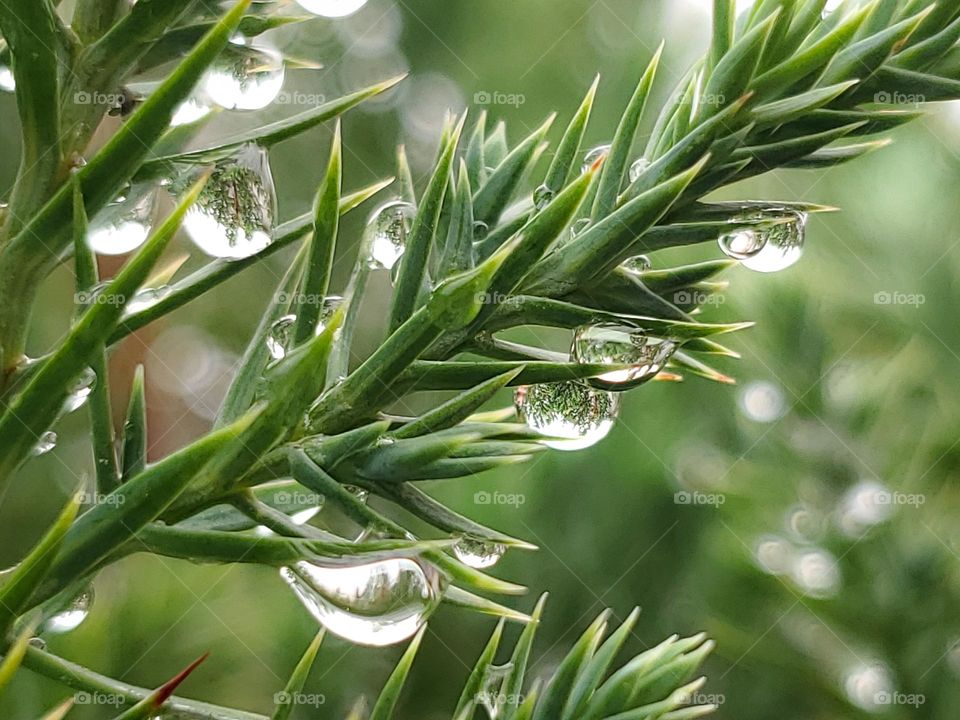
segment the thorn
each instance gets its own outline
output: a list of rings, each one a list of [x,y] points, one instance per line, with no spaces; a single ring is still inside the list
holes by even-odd
[[[172,696],[177,687],[202,663],[209,657],[210,653],[208,651],[194,661],[179,673],[168,681],[154,692],[153,703],[154,707],[159,708]]]

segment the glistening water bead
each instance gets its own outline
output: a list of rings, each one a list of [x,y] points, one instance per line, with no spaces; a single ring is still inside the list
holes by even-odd
[[[590,170],[597,161],[608,154],[611,148],[611,144],[602,144],[591,149],[585,154],[581,169],[582,172],[585,173]]]
[[[350,567],[326,567],[307,562],[300,562],[293,566],[281,569],[281,575],[307,609],[328,631],[356,644],[375,646],[385,646],[399,643],[413,636],[440,604],[442,593],[439,574],[435,569],[408,558],[393,558]]]
[[[42,631],[46,633],[62,633],[71,631],[80,625],[88,616],[94,597],[93,587],[89,586],[76,596],[63,608],[48,618],[43,624]]]
[[[367,0],[297,0],[298,4],[309,12],[325,17],[334,18],[345,17],[361,9],[367,2]]]
[[[464,564],[476,569],[483,569],[493,567],[505,554],[506,548],[503,544],[477,538],[466,536],[458,541],[453,547],[454,555]]]
[[[271,357],[275,360],[281,360],[286,356],[287,350],[292,340],[293,330],[296,320],[296,315],[289,314],[280,318],[273,323],[267,335],[265,340],[268,351]]]
[[[278,96],[284,81],[285,70],[282,54],[270,47],[239,42],[230,42],[202,79],[202,90],[213,102],[226,109],[255,110],[267,107]]]
[[[125,194],[103,208],[93,219],[88,230],[87,242],[91,249],[98,254],[115,255],[129,253],[143,244],[150,232],[157,198],[157,189],[153,186],[142,185],[130,188]]]
[[[411,229],[417,209],[410,203],[399,200],[393,200],[382,205],[373,211],[369,217],[365,231],[365,244],[368,265],[373,269],[392,269],[405,251],[407,237]]]
[[[192,241],[209,256],[230,260],[245,258],[266,248],[272,241],[272,232],[277,210],[277,200],[267,150],[250,142],[237,148],[232,155],[217,162],[209,179],[196,202],[187,212],[183,226]],[[177,190],[186,190],[183,182],[179,180]],[[195,172],[190,179],[197,177]]]
[[[628,365],[625,369],[617,369],[586,381],[593,387],[608,390],[626,390],[647,382],[662,370],[679,345],[676,341],[652,335],[640,328],[614,324],[599,324],[576,328],[572,345],[572,355],[581,364]]]
[[[543,444],[559,450],[572,451],[590,447],[606,437],[619,413],[620,401],[619,394],[592,389],[585,384],[576,381],[520,386],[515,392],[515,405],[518,415],[527,425],[547,438]]]
[[[718,237],[719,248],[728,256],[740,261],[743,266],[758,272],[776,272],[794,265],[802,257],[807,219],[806,213],[784,208],[760,209],[730,222],[736,227]]]

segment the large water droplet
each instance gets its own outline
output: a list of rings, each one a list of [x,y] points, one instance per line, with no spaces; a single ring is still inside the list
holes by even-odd
[[[366,4],[367,0],[297,0],[298,4],[309,12],[325,17],[334,18],[345,17],[359,10]]]
[[[67,414],[73,412],[83,406],[92,392],[94,388],[97,378],[96,374],[91,368],[87,367],[68,385],[68,394],[62,409],[62,414]]]
[[[802,256],[807,218],[807,214],[789,209],[760,210],[733,221],[736,227],[721,235],[718,240],[721,250],[731,258],[739,260],[746,268],[759,272],[776,272],[792,266]]]
[[[404,252],[407,237],[411,229],[417,209],[410,203],[399,200],[394,200],[380,206],[371,213],[365,232],[369,266],[373,269],[392,269]]]
[[[890,670],[884,664],[877,662],[868,663],[864,662],[852,668],[845,676],[843,680],[844,691],[851,703],[864,710],[875,713],[886,708],[889,703],[890,696],[894,689]]]
[[[640,157],[631,164],[628,171],[628,180],[632,183],[638,180],[643,173],[650,165],[650,161],[644,157]]]
[[[571,353],[577,361],[584,364],[628,364],[628,368],[612,371],[586,381],[594,387],[609,390],[624,390],[635,387],[649,380],[661,371],[678,347],[676,341],[654,336],[639,328],[612,324],[601,324],[590,326],[581,326],[575,331]]]
[[[276,214],[277,199],[267,151],[253,143],[241,147],[230,157],[217,162],[209,179],[198,199],[186,214],[183,226],[193,242],[209,256],[226,259],[241,259],[261,251],[272,242],[272,231]]]
[[[502,544],[472,537],[465,536],[453,546],[454,555],[464,564],[477,569],[482,569],[494,566],[502,558],[507,548]]]
[[[213,102],[227,109],[256,110],[268,106],[276,97],[282,88],[285,72],[282,55],[272,48],[260,45],[231,42],[222,52],[204,77],[202,88]]]
[[[404,641],[414,635],[441,602],[440,578],[435,569],[408,558],[395,558],[352,567],[324,567],[303,561],[291,567],[281,569],[281,574],[304,605],[319,622],[331,632],[352,642],[363,645],[384,646]]]
[[[590,447],[607,436],[619,412],[619,394],[596,390],[576,381],[518,387],[515,393],[515,404],[518,414],[531,428],[552,439],[544,441],[545,445],[559,450],[570,451]]]
[[[584,173],[590,170],[597,161],[608,154],[611,148],[611,144],[602,144],[591,149],[585,154],[581,170]]]
[[[10,92],[11,93],[15,91],[16,87],[16,82],[12,71],[7,65],[0,65],[0,91]]]
[[[296,315],[287,315],[280,318],[274,322],[269,331],[266,338],[266,343],[268,351],[274,360],[281,360],[285,357],[290,344],[292,340],[293,329],[296,321]]]
[[[744,416],[755,422],[762,423],[772,423],[782,417],[786,410],[786,403],[783,393],[778,386],[770,382],[758,381],[745,386],[740,395],[739,404]]]
[[[94,252],[107,255],[116,255],[128,253],[142,245],[147,238],[151,229],[157,195],[156,188],[151,186],[142,186],[131,189],[106,207],[92,219],[88,232],[87,239],[89,245]]]
[[[32,456],[40,456],[45,454],[54,449],[58,441],[58,437],[56,433],[52,431],[47,431],[40,435],[37,444],[32,448]]]
[[[56,634],[68,632],[76,628],[87,618],[94,598],[93,586],[89,586],[72,599],[67,606],[47,619],[43,626],[43,632]]]

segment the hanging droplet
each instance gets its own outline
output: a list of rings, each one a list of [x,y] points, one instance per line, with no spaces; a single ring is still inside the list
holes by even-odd
[[[296,315],[287,315],[280,318],[273,323],[265,339],[268,351],[274,360],[281,360],[286,356],[287,350],[292,340],[293,329],[296,321]]]
[[[594,147],[585,154],[581,170],[584,173],[590,170],[597,161],[608,154],[611,148],[611,144],[605,144]]]
[[[216,104],[226,109],[257,110],[268,106],[278,95],[283,85],[285,72],[282,55],[273,48],[245,43],[231,42],[221,53],[203,79],[203,91]]]
[[[325,17],[332,18],[338,18],[347,16],[359,10],[366,4],[367,0],[297,0],[298,4],[309,12]]]
[[[679,345],[676,341],[654,336],[639,328],[613,324],[600,324],[589,326],[581,326],[575,331],[572,347],[572,356],[581,364],[627,364],[628,368],[617,370],[586,380],[591,386],[602,389],[623,391],[640,385],[651,379],[662,370]]]
[[[766,573],[776,575],[784,575],[789,573],[793,567],[794,557],[794,546],[786,539],[776,536],[764,536],[759,539],[755,548],[754,557],[759,567]]]
[[[97,378],[96,374],[91,368],[87,367],[73,380],[68,387],[68,395],[61,410],[64,415],[73,412],[83,406],[92,392],[94,388]]]
[[[151,230],[157,195],[156,187],[144,185],[136,188],[130,188],[114,201],[106,206],[91,221],[87,237],[88,244],[95,253],[109,255],[116,255],[128,253],[142,245],[147,238]]]
[[[503,684],[515,666],[511,661],[501,665],[491,665],[487,668],[478,697],[488,716],[489,720],[499,720],[509,698],[503,693]]]
[[[186,214],[183,226],[193,243],[210,256],[226,259],[240,259],[253,255],[270,245],[277,208],[277,200],[267,150],[251,143],[242,146],[231,156],[217,162],[209,179],[197,200]],[[186,189],[190,184],[182,178],[175,182],[174,195]]]
[[[10,92],[11,93],[15,91],[16,87],[16,82],[12,71],[7,65],[0,65],[0,91]]]
[[[50,617],[43,623],[43,632],[56,634],[68,632],[79,626],[88,616],[94,597],[93,587],[89,585],[86,589],[73,598],[67,606]]]
[[[818,548],[801,552],[794,560],[791,574],[794,581],[801,590],[807,595],[818,598],[826,598],[835,595],[841,583],[840,571],[836,560],[832,554],[825,550]]]
[[[210,102],[203,93],[195,93],[184,101],[176,108],[170,123],[171,127],[175,127],[192,123],[197,121],[208,115],[212,110]]]
[[[343,297],[335,295],[329,295],[324,298],[319,321],[316,330],[316,334],[318,335],[325,331],[327,323],[333,315],[343,303]]]
[[[786,411],[786,402],[782,391],[778,386],[770,382],[758,381],[745,386],[740,394],[739,401],[740,408],[744,416],[750,420],[759,423],[772,423],[782,417]]]
[[[407,237],[411,229],[417,209],[410,203],[398,199],[382,205],[371,213],[365,231],[365,241],[369,268],[391,270],[405,251]]]
[[[628,272],[635,274],[641,274],[649,270],[652,266],[650,258],[645,255],[636,255],[625,260],[621,265],[622,268]]]
[[[628,170],[628,178],[631,183],[636,182],[647,168],[650,166],[650,161],[644,157],[640,157],[631,164]]]
[[[52,431],[47,431],[40,435],[37,444],[32,448],[32,456],[40,456],[45,454],[54,449],[58,441],[58,437],[56,433]]]
[[[590,227],[592,221],[588,218],[580,218],[575,221],[570,228],[570,233],[572,239],[580,235]]]
[[[533,194],[534,207],[538,210],[542,209],[552,201],[555,196],[555,192],[549,188],[545,183],[536,188]]]
[[[329,631],[354,643],[373,646],[385,646],[404,641],[414,635],[438,606],[441,599],[440,577],[436,570],[408,558],[394,558],[351,567],[327,567],[305,562],[281,569],[281,575],[311,614]]]
[[[885,485],[875,480],[865,478],[849,489],[839,506],[837,521],[840,527],[848,536],[859,537],[872,527],[889,519],[893,514],[895,507],[891,501],[893,495]]]
[[[519,416],[530,427],[550,439],[544,441],[545,445],[559,450],[570,451],[590,447],[606,437],[613,425],[619,411],[620,401],[619,394],[595,390],[576,381],[520,386],[515,393],[515,406]]]
[[[162,285],[157,287],[148,287],[139,289],[128,302],[125,307],[125,315],[130,315],[148,309],[168,296],[172,288],[168,285]]]
[[[731,258],[739,260],[746,268],[759,272],[775,272],[788,268],[799,260],[803,251],[807,214],[793,210],[776,208],[771,210],[761,210],[732,222],[740,225],[734,229],[721,235],[718,240],[721,250]]]
[[[849,701],[854,705],[870,713],[876,713],[888,709],[890,698],[894,690],[894,682],[889,668],[881,662],[862,662],[847,672],[843,680],[844,691]]]
[[[494,566],[503,556],[506,550],[505,545],[473,537],[465,536],[458,541],[453,547],[454,555],[464,564],[476,569],[482,569]]]

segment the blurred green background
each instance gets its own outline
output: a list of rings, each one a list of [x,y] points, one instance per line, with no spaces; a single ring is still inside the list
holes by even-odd
[[[757,321],[757,327],[730,340],[743,359],[719,362],[739,380],[734,388],[690,377],[682,384],[654,383],[627,396],[621,421],[604,442],[581,453],[548,452],[529,464],[470,480],[431,484],[428,490],[463,513],[541,546],[537,553],[510,553],[496,573],[532,588],[516,606],[529,611],[541,590],[552,594],[534,655],[533,676],[545,675],[604,606],[620,621],[638,604],[643,611],[628,650],[639,651],[674,633],[709,632],[720,644],[705,669],[723,718],[955,718],[960,698],[960,502],[956,485],[960,459],[960,325],[956,317],[960,227],[960,110],[938,105],[925,120],[896,132],[893,145],[846,168],[781,172],[726,190],[723,197],[812,201],[839,206],[844,212],[812,219],[802,263],[769,277],[737,268],[704,317]],[[418,174],[427,171],[446,109],[504,119],[514,142],[556,110],[563,126],[597,71],[603,77],[589,137],[596,145],[607,141],[638,76],[663,36],[668,39],[659,87],[661,100],[707,43],[707,0],[523,0],[371,0],[350,18],[314,21],[275,33],[271,40],[292,54],[324,63],[324,69],[288,71],[285,92],[330,96],[406,70],[412,73],[398,91],[345,119],[346,181],[349,190],[392,173],[395,144],[406,143]],[[274,571],[249,567],[213,567],[137,555],[100,573],[91,614],[75,631],[46,638],[51,650],[132,684],[157,685],[206,650],[213,655],[184,686],[183,694],[264,712],[317,628]],[[158,458],[203,431],[288,255],[284,254],[128,341],[112,362],[118,412],[133,365],[145,362],[151,408],[151,453]],[[92,471],[85,412],[61,421],[57,449],[31,463],[0,504],[0,567],[17,561],[61,506],[78,476]],[[443,607],[433,619],[403,701],[402,718],[447,718],[494,621]],[[305,691],[324,695],[322,706],[299,709],[296,717],[343,718],[358,694],[377,692],[403,648],[367,649],[328,637]],[[329,128],[277,148],[271,155],[284,218],[307,210],[325,162]],[[71,691],[24,671],[0,703],[1,718],[33,718]],[[65,270],[51,278],[36,318],[32,350],[41,352],[66,326],[72,288]],[[301,110],[279,104],[256,115],[218,116],[206,136]],[[347,219],[337,278],[345,282],[366,208]],[[385,280],[368,305],[367,349],[377,344],[389,286]],[[0,135],[0,188],[9,188],[15,171],[16,132]],[[719,256],[715,246],[653,256],[654,265]],[[477,505],[477,491],[520,493],[518,506]],[[1,94],[0,119],[9,129],[17,122],[11,94]],[[110,707],[78,709],[80,719],[110,717]]]

